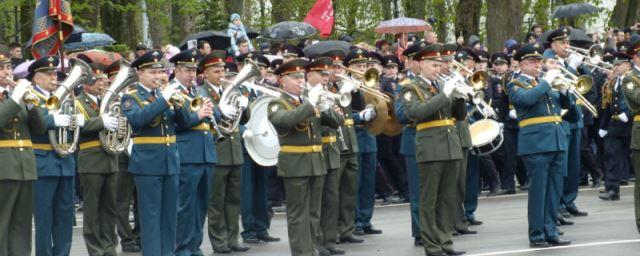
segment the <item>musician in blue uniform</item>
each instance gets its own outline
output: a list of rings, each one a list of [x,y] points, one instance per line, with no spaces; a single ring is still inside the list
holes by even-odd
[[[211,102],[203,97],[204,91],[195,86],[197,63],[196,64],[197,51],[193,49],[183,51],[172,57],[169,61],[175,65],[174,78],[170,84],[179,89],[183,95],[188,96],[189,100],[184,104],[190,104],[195,100],[202,100],[202,106],[198,109],[192,109],[183,106],[184,115],[189,117],[186,127],[177,127],[176,134],[180,163],[178,206],[177,218],[178,222],[176,232],[176,255],[203,255],[199,248],[202,242],[204,221],[206,217],[208,200],[210,195],[210,190],[213,167],[217,160],[212,130],[209,118],[214,118]]]
[[[34,184],[34,203],[35,237],[36,255],[68,255],[71,247],[72,231],[74,216],[74,190],[75,158],[71,155],[62,157],[55,151],[49,138],[48,132],[57,132],[57,128],[64,127],[69,127],[72,122],[71,116],[62,114],[55,114],[44,106],[45,102],[56,89],[57,81],[56,67],[60,64],[59,58],[55,56],[48,56],[37,60],[28,67],[29,73],[27,78],[33,82],[36,94],[40,99],[40,106],[44,113],[48,131],[41,135],[33,135],[32,140],[37,168],[38,178]],[[77,115],[77,125],[84,126],[84,116]]]
[[[627,55],[626,49],[622,49],[618,52],[614,53],[614,57],[615,80],[610,83],[603,88],[603,106],[605,106],[601,121],[599,132],[599,136],[603,138],[604,146],[604,154],[605,192],[598,197],[604,200],[620,200],[620,181],[626,177],[624,172],[627,168],[627,157],[630,153],[631,136],[633,123],[632,119],[633,113],[627,104],[623,93],[624,79],[626,74],[632,69],[631,62],[631,56]]]
[[[369,234],[381,234],[382,231],[374,228],[371,223],[375,201],[376,167],[377,160],[376,158],[377,148],[375,136],[367,131],[364,127],[364,124],[373,120],[376,116],[376,112],[374,108],[366,108],[362,109],[354,109],[353,119],[356,126],[356,130],[358,146],[358,191],[356,199],[355,216],[355,229],[354,234],[358,235]],[[344,63],[350,68],[362,72],[366,71],[368,66],[367,63],[370,55],[368,51],[359,48],[351,51],[345,58]],[[352,77],[364,80],[364,78],[357,75],[352,74]]]
[[[580,153],[581,149],[580,145],[583,125],[582,110],[581,106],[576,106],[578,114],[576,121],[570,121],[565,116],[564,120],[567,121],[570,129],[568,153],[566,157],[567,161],[567,171],[563,186],[563,195],[561,200],[560,211],[569,213],[564,216],[574,215],[572,216],[586,216],[588,212],[580,211],[574,202],[577,197],[581,170],[580,157]],[[568,55],[566,50],[570,44],[569,38],[570,32],[569,28],[562,27],[552,32],[549,36],[550,48],[546,50],[546,54],[554,55],[558,57],[558,64],[574,75],[583,74],[590,74],[590,72],[586,71],[582,64],[582,59],[576,55]],[[559,218],[561,223],[571,224],[563,218]]]
[[[554,80],[554,76],[547,76],[543,79],[538,79],[542,66],[541,60],[543,47],[538,43],[524,45],[514,57],[520,62],[521,75],[509,83],[507,87],[510,99],[515,108],[520,129],[518,136],[518,153],[522,158],[528,172],[529,184],[528,209],[529,235],[530,247],[536,248],[554,246],[566,245],[571,242],[560,238],[556,227],[558,203],[561,195],[562,181],[565,169],[565,156],[568,145],[566,132],[562,126],[561,108],[570,109],[573,102],[566,89],[560,91],[552,90],[548,80]],[[551,73],[558,77],[558,73]]]
[[[174,85],[168,85],[168,79],[161,61],[162,55],[161,51],[154,50],[146,53],[133,61],[131,66],[137,70],[139,81],[135,88],[123,96],[122,103],[122,108],[132,129],[133,146],[129,164],[129,170],[133,175],[138,190],[138,199],[141,224],[141,237],[142,255],[174,255],[175,251],[177,210],[178,202],[180,162],[175,130],[178,122],[183,127],[188,127],[189,118],[182,109],[182,105],[170,99],[176,96],[179,90]]]

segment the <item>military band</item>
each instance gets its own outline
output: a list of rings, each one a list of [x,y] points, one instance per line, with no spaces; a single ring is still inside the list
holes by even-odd
[[[602,154],[605,188],[598,198],[609,201],[620,200],[620,189],[631,170],[640,169],[640,146],[636,126],[640,119],[640,35],[597,64],[571,41],[571,28],[561,27],[550,31],[548,41],[506,46],[504,51],[489,54],[486,50],[418,40],[405,48],[400,57],[358,45],[347,49],[326,48],[310,54],[291,44],[283,44],[276,57],[253,51],[232,57],[220,49],[204,54],[190,48],[167,57],[159,50],[149,50],[129,63],[123,60],[109,63],[81,55],[71,61],[66,73],[62,73],[57,55],[36,59],[28,68],[27,79],[13,81],[11,60],[0,52],[0,155],[4,155],[5,170],[0,175],[0,198],[7,206],[0,209],[0,255],[31,255],[31,215],[35,224],[35,255],[70,255],[74,218],[74,189],[78,185],[83,197],[83,236],[88,255],[116,255],[119,242],[123,252],[140,252],[144,255],[205,255],[202,244],[206,234],[215,254],[250,251],[246,244],[281,241],[268,233],[272,217],[268,194],[283,189],[285,198],[272,198],[273,205],[284,199],[290,255],[341,255],[350,249],[348,243],[366,243],[365,237],[384,233],[372,225],[377,183],[389,174],[391,191],[379,191],[384,201],[395,189],[400,201],[409,202],[410,237],[428,256],[463,255],[454,245],[454,235],[478,234],[468,226],[484,224],[476,218],[479,192],[486,187],[489,196],[517,194],[517,187],[528,192],[528,241],[531,248],[569,245],[558,226],[575,224],[567,218],[588,215],[576,205],[579,185],[588,175],[582,168],[593,163],[592,140],[603,141],[596,154]],[[635,188],[636,223],[640,232],[640,189]],[[256,152],[258,141],[272,139],[273,145],[263,152]],[[596,188],[603,177],[594,165],[590,173]],[[397,127],[395,132],[380,132],[374,128]],[[127,141],[126,146],[115,147],[114,140]],[[257,126],[251,120],[265,120]],[[79,184],[73,181],[77,169]]]

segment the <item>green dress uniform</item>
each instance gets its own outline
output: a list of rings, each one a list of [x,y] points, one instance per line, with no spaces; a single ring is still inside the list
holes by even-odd
[[[636,172],[636,177],[637,177],[640,172],[640,68],[636,65],[627,75],[622,85],[623,92],[628,106],[633,113],[633,124],[630,147],[631,147],[633,168]],[[640,183],[638,183],[636,178],[636,182],[634,189],[634,198],[636,222],[639,233],[640,231]],[[633,46],[637,49],[640,44],[640,37],[634,36],[632,39]],[[633,54],[639,54],[634,51]]]
[[[0,255],[31,255],[32,238],[33,190],[33,182],[36,178],[36,165],[31,140],[31,134],[41,134],[45,132],[46,126],[43,113],[39,107],[27,106],[23,103],[18,103],[9,98],[9,92],[0,92],[0,159],[2,159],[3,170],[0,174],[0,201],[3,205],[0,209]],[[2,59],[2,63],[8,63],[8,59]]]
[[[100,116],[98,103],[99,99],[84,92],[76,98],[76,104],[86,120],[85,125],[81,130],[78,158],[78,170],[84,203],[83,218],[83,236],[89,255],[116,255],[117,238],[115,232],[116,190],[118,166],[117,157],[106,152],[102,147],[99,138],[99,132],[104,130],[103,120]]]
[[[452,235],[456,213],[458,176],[463,156],[460,138],[452,112],[452,101],[445,94],[440,92],[441,88],[435,81],[429,81],[419,75],[415,80],[402,88],[401,97],[404,103],[406,116],[417,123],[416,128],[416,159],[418,163],[420,182],[420,212],[421,236],[424,242],[425,251],[427,255],[453,251]],[[426,46],[414,56],[414,60],[432,59],[437,60],[442,47],[439,43]]]
[[[244,162],[239,127],[237,127],[229,134],[224,134],[224,139],[216,141],[215,145],[217,158],[212,180],[212,189],[208,206],[208,235],[214,251],[226,251],[240,248],[238,243],[239,229],[239,220],[241,200],[241,169]],[[201,70],[211,66],[220,65],[224,65],[224,58],[226,57],[222,51],[214,51],[209,55],[204,57],[200,62],[199,66]],[[204,89],[211,102],[218,108],[224,90],[218,85],[212,85],[205,81]],[[248,111],[243,111],[240,123],[246,123]]]
[[[277,172],[284,182],[287,204],[287,225],[291,254],[295,256],[302,255],[317,255],[315,243],[320,221],[322,189],[327,169],[322,151],[322,144],[321,123],[337,129],[339,124],[335,115],[324,112],[320,115],[308,101],[302,103],[296,98],[288,94],[283,94],[280,98],[271,102],[268,107],[268,118],[275,128],[279,136],[280,150],[278,157]],[[282,65],[275,73],[279,75],[287,75],[301,72],[306,64],[306,60],[296,59]]]

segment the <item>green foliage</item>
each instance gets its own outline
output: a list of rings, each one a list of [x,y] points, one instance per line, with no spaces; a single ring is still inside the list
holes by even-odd
[[[115,45],[107,46],[103,47],[104,50],[113,52],[117,52],[121,54],[123,54],[131,49],[130,47],[125,44],[113,44]]]

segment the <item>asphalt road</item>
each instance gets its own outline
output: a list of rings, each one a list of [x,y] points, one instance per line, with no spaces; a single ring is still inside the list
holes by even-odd
[[[635,226],[633,206],[633,187],[621,188],[621,200],[616,202],[606,202],[597,198],[598,190],[582,188],[577,203],[580,208],[589,212],[589,217],[571,218],[576,224],[572,226],[563,226],[559,228],[565,232],[564,238],[573,241],[571,246],[535,250],[528,247],[526,209],[526,194],[520,192],[516,195],[486,198],[482,194],[476,216],[480,220],[484,221],[484,225],[470,228],[476,230],[479,234],[454,237],[454,244],[457,249],[467,251],[467,255],[546,255],[579,256],[594,255],[617,256],[640,256],[640,236]],[[359,255],[363,256],[378,255],[406,256],[413,255],[424,255],[423,248],[413,246],[413,240],[410,236],[410,222],[408,204],[384,206],[375,208],[373,225],[383,230],[384,234],[363,236],[366,240],[364,244],[346,245],[339,246],[347,251],[347,255]],[[274,217],[270,234],[282,238],[282,242],[265,244],[249,245],[252,249],[246,253],[236,253],[231,255],[290,255],[287,241],[286,220],[284,215],[280,214]],[[82,237],[82,215],[78,214],[78,226],[74,228],[74,234],[71,255],[88,255]],[[206,255],[212,255],[212,249],[206,237],[202,248]],[[139,255],[134,253],[128,254],[120,255]]]

